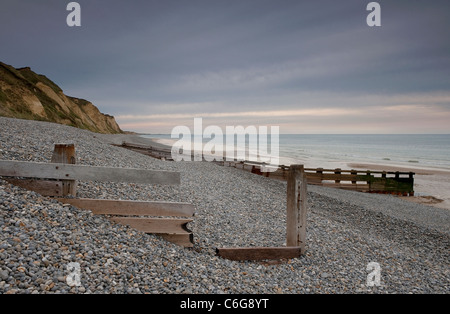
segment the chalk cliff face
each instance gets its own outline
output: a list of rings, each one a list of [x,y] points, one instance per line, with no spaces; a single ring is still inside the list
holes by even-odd
[[[0,116],[32,120],[39,120],[59,123],[93,131],[99,133],[108,133],[110,134],[123,133],[113,117],[102,113],[90,102],[82,99],[66,96],[58,86],[46,77],[35,73],[29,68],[21,68],[17,69],[9,65],[0,62]]]

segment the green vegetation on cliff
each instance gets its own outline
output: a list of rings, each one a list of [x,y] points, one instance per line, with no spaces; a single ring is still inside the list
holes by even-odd
[[[93,104],[86,100],[67,96],[63,93],[62,89],[45,76],[35,73],[28,67],[17,69],[9,65],[0,62],[0,116],[3,116],[22,119],[47,121],[54,122],[88,130],[99,133],[123,133],[115,120],[112,116],[101,113]]]

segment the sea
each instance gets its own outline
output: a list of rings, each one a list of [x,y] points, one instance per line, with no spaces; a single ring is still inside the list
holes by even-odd
[[[371,164],[411,168],[432,169],[450,171],[450,134],[364,134],[360,135],[352,134],[322,134],[318,135],[304,134],[279,134],[279,165],[304,164],[306,168],[337,168],[346,169],[348,164]],[[144,134],[143,137],[150,138],[166,145],[171,145],[180,139],[172,139],[170,134]],[[192,138],[193,142],[200,141],[204,144],[212,140],[201,138]],[[271,141],[268,135],[268,146],[270,152]]]

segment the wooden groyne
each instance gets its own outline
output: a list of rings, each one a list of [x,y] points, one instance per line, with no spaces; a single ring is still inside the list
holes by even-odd
[[[96,215],[105,215],[113,222],[129,226],[144,233],[156,234],[168,241],[184,247],[194,247],[193,232],[187,228],[187,224],[193,221],[195,208],[192,204],[186,203],[146,201],[132,201],[100,199],[89,199],[77,198],[77,181],[93,182],[94,181],[177,186],[181,184],[181,174],[177,172],[148,170],[144,169],[89,166],[75,164],[75,144],[56,144],[51,163],[42,163],[5,160],[0,160],[0,177],[19,187],[34,191],[44,196],[54,197],[63,204],[68,204],[82,209],[89,210]]]
[[[148,156],[162,160],[173,161],[171,154],[171,150],[153,146],[145,146],[124,142],[120,145],[113,144],[113,146],[116,146],[128,149]]]
[[[286,246],[276,247],[248,247],[216,248],[216,255],[227,259],[238,261],[249,260],[276,260],[297,258],[305,254],[307,237],[306,232],[307,226],[307,180],[303,165],[292,165],[287,176],[286,229]]]
[[[406,196],[414,196],[414,172],[385,171],[357,170],[328,169],[318,168],[305,168],[308,184],[372,193],[390,194]],[[290,166],[281,165],[275,171],[267,172],[263,169],[266,165],[254,162],[236,161],[225,161],[219,163],[227,167],[232,167],[250,172],[267,177],[280,180],[287,180]]]
[[[414,172],[386,171],[358,170],[350,169],[352,170],[313,168],[305,168],[304,170],[309,184],[371,193],[389,194],[407,196],[414,196]],[[268,172],[264,169],[271,166],[262,163],[247,161],[217,161],[216,163],[227,167],[231,167],[244,170],[262,176],[280,180],[287,180],[290,167],[283,165],[279,166],[275,171]],[[158,147],[146,146],[138,145],[124,142],[122,145],[114,145],[141,153],[151,157],[169,161],[173,161],[170,150]]]

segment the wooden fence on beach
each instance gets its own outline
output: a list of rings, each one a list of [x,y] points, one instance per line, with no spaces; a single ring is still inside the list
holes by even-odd
[[[83,209],[88,210],[97,215],[106,215],[112,221],[129,226],[137,230],[147,233],[156,234],[169,241],[184,247],[193,247],[193,233],[187,228],[187,224],[193,221],[195,208],[192,204],[175,202],[133,201],[98,199],[86,199],[74,198],[77,194],[77,181],[86,181],[121,182],[138,184],[159,185],[180,185],[181,179],[179,172],[162,171],[128,168],[96,167],[75,164],[75,148],[73,144],[56,144],[51,163],[42,163],[5,160],[0,160],[0,176],[10,183],[26,189],[34,191],[44,196],[54,197],[62,203],[67,204]]]
[[[289,170],[287,176],[287,184],[286,221],[286,246],[278,247],[246,247],[216,248],[217,255],[223,258],[240,261],[245,260],[275,260],[297,258],[304,254],[306,250],[307,208],[307,180],[303,165],[292,165]]]
[[[414,172],[385,171],[357,170],[328,169],[318,168],[305,168],[304,170],[307,178],[308,184],[372,193],[391,194],[406,196],[414,196]],[[264,171],[265,164],[250,162],[225,161],[219,163],[224,166],[237,168],[270,178],[281,180],[287,180],[290,166],[279,166],[275,171],[269,172]]]
[[[390,194],[408,196],[414,196],[414,172],[386,171],[358,170],[350,169],[352,170],[313,168],[304,168],[309,184],[371,193]],[[289,170],[289,166],[280,165],[275,171],[270,172],[264,171],[265,164],[251,161],[218,161],[217,163],[224,166],[237,168],[270,178],[282,180],[287,180]],[[173,160],[171,156],[171,150],[157,147],[138,145],[124,142],[122,145],[115,145],[131,150],[156,158],[169,161]]]
[[[192,231],[187,228],[187,224],[193,221],[195,207],[188,203],[101,199],[76,198],[78,181],[126,182],[130,183],[160,185],[180,185],[181,179],[179,172],[157,171],[142,169],[85,166],[76,164],[75,146],[71,144],[56,144],[51,163],[28,162],[9,160],[0,160],[0,177],[13,184],[23,188],[37,192],[44,196],[55,197],[59,202],[90,211],[96,215],[105,215],[113,222],[129,226],[141,232],[156,234],[169,241],[184,247],[192,248],[194,244]],[[307,199],[307,180],[303,165],[292,165],[287,173],[286,238],[286,245],[279,247],[238,247],[216,248],[217,255],[223,258],[239,261],[248,260],[277,260],[297,258],[304,254],[306,249]]]

